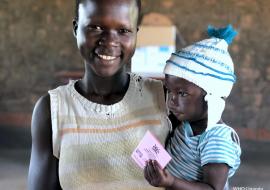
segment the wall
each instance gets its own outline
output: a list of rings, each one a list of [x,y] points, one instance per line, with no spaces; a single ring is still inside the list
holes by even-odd
[[[31,0],[17,1],[0,0],[0,82],[1,86],[0,93],[0,126],[29,126],[32,111],[34,104],[40,96],[61,83],[63,75],[80,75],[83,65],[78,52],[72,32],[72,22],[74,10],[74,1],[57,0],[37,1]],[[270,46],[270,27],[268,19],[270,15],[270,1],[260,0],[191,0],[187,1],[171,0],[143,0],[144,14],[155,12],[168,16],[177,27],[186,45],[206,37],[205,30],[207,25],[224,26],[230,22],[240,33],[230,48],[235,65],[236,74],[238,79],[228,100],[224,114],[224,119],[239,131],[244,138],[260,140],[270,140],[270,126],[267,121],[270,114],[270,66],[268,62],[270,58],[269,50]],[[178,49],[182,46],[179,42]]]

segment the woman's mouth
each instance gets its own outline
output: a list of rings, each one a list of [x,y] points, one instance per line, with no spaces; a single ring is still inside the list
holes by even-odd
[[[118,57],[106,55],[98,54],[96,55],[101,59],[105,60],[106,61],[111,61],[116,59]]]

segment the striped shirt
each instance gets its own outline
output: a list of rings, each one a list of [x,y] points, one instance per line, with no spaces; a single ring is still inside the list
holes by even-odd
[[[135,163],[131,157],[133,151],[139,143],[148,129],[157,136],[161,142],[164,142],[169,130],[162,82],[144,78],[130,73],[130,81],[128,90],[122,100],[112,105],[103,105],[92,102],[83,97],[75,90],[74,86],[76,81],[72,81],[68,84],[49,91],[51,102],[51,106],[53,139],[53,153],[55,157],[59,158],[59,178],[62,189],[81,190],[94,190],[98,189],[107,190],[115,189],[120,190],[152,190],[157,188],[150,186],[144,178],[143,172]]]
[[[166,148],[169,153],[173,158],[167,167],[170,173],[176,177],[190,181],[202,181],[203,177],[203,166],[209,163],[226,163],[229,167],[229,173],[228,177],[232,176],[238,168],[240,164],[240,158],[241,150],[238,136],[234,130],[230,127],[224,124],[218,124],[209,130],[199,135],[194,136],[191,126],[188,122],[184,122],[182,126],[176,128],[173,136],[170,140]]]

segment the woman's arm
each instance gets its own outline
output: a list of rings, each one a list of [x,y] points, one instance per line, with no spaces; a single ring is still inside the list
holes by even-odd
[[[156,187],[164,187],[168,190],[223,190],[227,180],[228,176],[229,167],[225,164],[208,164],[204,166],[203,167],[203,174],[204,174],[202,182],[192,182],[174,177],[168,171],[164,170],[161,169],[156,161],[149,161],[146,166],[144,170],[144,173],[145,177],[150,184]]]
[[[52,132],[51,123],[50,102],[50,98],[48,94],[45,96],[41,97],[35,106],[32,117],[31,129],[32,141],[32,146],[30,164],[29,168],[28,185],[28,190],[56,190],[61,189],[58,176],[58,159],[53,156],[52,145]]]

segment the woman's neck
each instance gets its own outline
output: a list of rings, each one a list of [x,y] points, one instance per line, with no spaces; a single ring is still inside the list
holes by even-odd
[[[121,100],[124,96],[128,88],[129,84],[129,76],[123,69],[114,75],[110,77],[101,77],[92,72],[90,72],[86,69],[84,76],[81,81],[79,81],[76,87],[76,90],[83,96],[91,101],[102,104],[109,104],[107,105],[113,104]]]
[[[104,78],[102,77],[90,75],[85,74],[82,80],[83,87],[84,91],[88,94],[94,94],[103,96],[107,96],[111,94],[120,93],[125,92],[126,86],[127,86],[129,81],[129,77],[127,73],[117,73],[116,75],[109,77]]]

